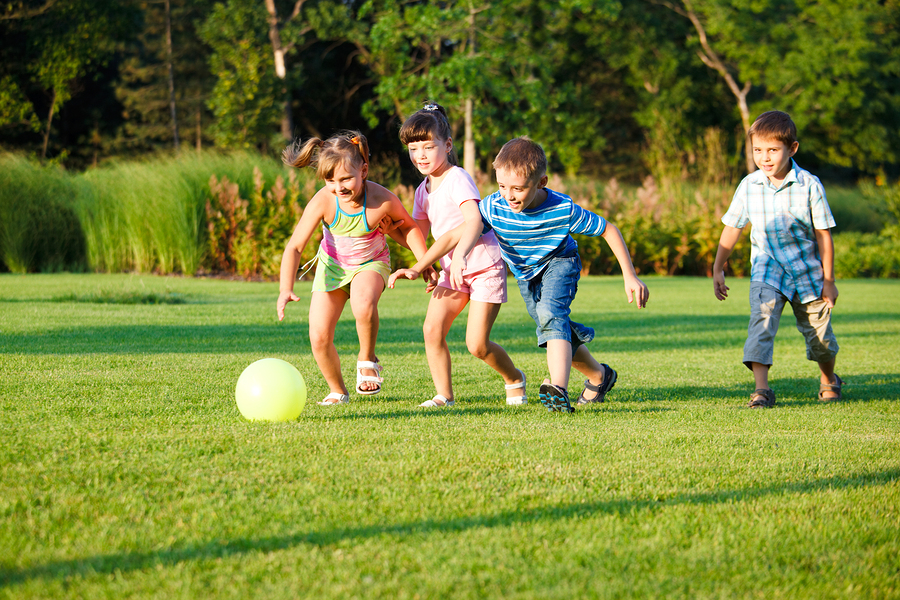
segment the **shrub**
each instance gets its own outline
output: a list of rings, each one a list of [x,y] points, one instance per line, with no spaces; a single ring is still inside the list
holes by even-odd
[[[10,155],[0,156],[0,261],[5,268],[15,273],[68,271],[80,271],[85,269],[85,241],[79,220],[72,206],[76,188],[65,172],[56,167],[42,167],[27,160]]]
[[[834,236],[835,256],[835,276],[840,279],[866,277],[900,278],[900,231],[895,225],[892,230],[888,228],[880,234],[852,232],[839,233]]]

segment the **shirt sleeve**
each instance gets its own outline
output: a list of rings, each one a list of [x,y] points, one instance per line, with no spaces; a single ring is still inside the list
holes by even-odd
[[[493,229],[490,217],[490,211],[493,195],[486,197],[483,201],[479,201],[478,205],[483,224],[483,229],[482,233],[486,233]]]
[[[813,225],[814,229],[823,230],[833,228],[836,224],[825,194],[824,188],[818,180],[815,180],[815,184],[811,186],[810,193],[810,207]]]
[[[728,210],[722,218],[722,223],[728,226],[740,229],[746,226],[749,221],[749,216],[746,210],[747,182],[746,177],[738,187],[734,195]]]
[[[425,181],[416,190],[412,214],[413,220],[421,220],[429,218],[427,212],[428,207],[427,202],[427,192],[425,189]]]
[[[458,176],[454,178],[450,197],[454,198],[458,201],[458,205],[462,205],[465,201],[474,200],[480,203],[481,197],[480,193],[471,177],[462,169]]]
[[[602,217],[581,207],[573,202],[570,220],[570,232],[574,234],[581,234],[591,236],[600,236],[605,232],[607,221]]]

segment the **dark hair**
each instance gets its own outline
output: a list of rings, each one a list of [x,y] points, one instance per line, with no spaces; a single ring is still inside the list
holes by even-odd
[[[288,165],[300,168],[310,165],[316,165],[317,175],[320,179],[326,179],[332,176],[338,165],[345,164],[355,169],[359,169],[368,164],[369,151],[366,138],[359,131],[343,131],[325,140],[313,137],[302,144],[298,141],[285,148],[282,154],[283,162]]]
[[[502,147],[493,163],[494,170],[507,170],[525,178],[530,184],[540,180],[547,172],[547,161],[546,156],[541,146],[526,136],[522,136],[511,140]]]
[[[748,132],[749,138],[757,137],[765,139],[775,139],[790,147],[797,141],[797,129],[789,114],[781,111],[773,110],[762,113],[753,123]]]
[[[422,108],[411,115],[402,125],[399,133],[400,141],[405,145],[415,142],[428,141],[438,139],[445,141],[452,139],[452,133],[445,109],[440,104],[426,102]],[[458,160],[455,149],[451,147],[451,151],[448,155],[448,161],[451,165],[459,166]]]

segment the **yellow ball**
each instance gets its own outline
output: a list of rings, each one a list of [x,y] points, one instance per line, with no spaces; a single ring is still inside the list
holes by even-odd
[[[240,412],[247,420],[276,421],[284,421],[296,419],[300,414],[306,402],[307,392],[305,381],[299,371],[288,362],[274,358],[265,358],[252,363],[243,371],[238,380],[235,393],[237,404]]]

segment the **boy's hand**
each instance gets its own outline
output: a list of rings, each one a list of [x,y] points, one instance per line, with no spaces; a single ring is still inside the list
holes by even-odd
[[[714,292],[717,299],[723,302],[727,297],[729,288],[725,284],[725,277],[724,270],[714,271]]]
[[[450,273],[450,280],[454,288],[462,288],[463,284],[463,273],[467,267],[467,259],[463,256],[457,256],[455,252],[451,262]]]
[[[629,303],[632,303],[636,300],[639,309],[644,308],[649,298],[649,290],[645,284],[640,279],[635,276],[626,276],[624,279],[625,285],[626,297]]]
[[[410,280],[414,280],[418,278],[420,274],[419,272],[413,269],[407,268],[399,269],[390,275],[388,281],[388,288],[394,288],[394,285],[397,279],[403,277]]]
[[[390,215],[385,215],[381,220],[376,228],[379,231],[386,236],[390,234],[390,232],[395,230],[405,222],[404,218],[398,221],[394,221]]]
[[[834,308],[839,294],[835,282],[826,280],[824,283],[822,297],[825,301],[828,308]]]
[[[281,291],[277,301],[277,314],[279,321],[283,321],[285,314],[285,308],[288,302],[301,300],[293,291]]]

